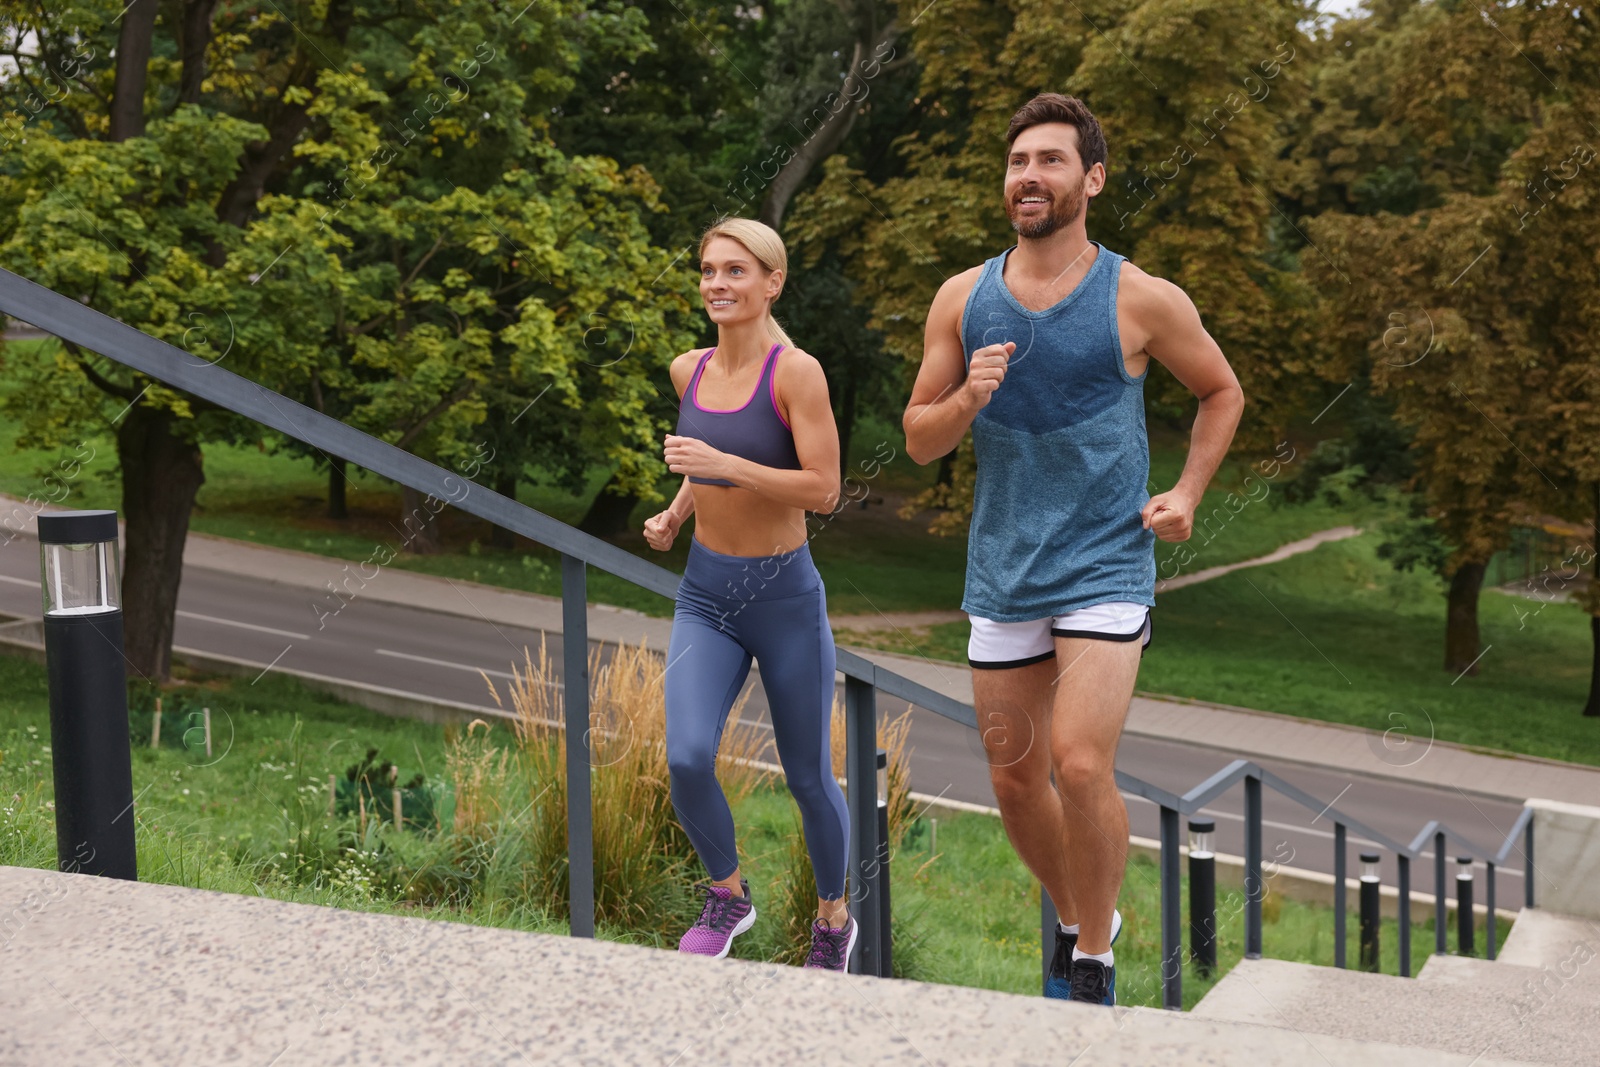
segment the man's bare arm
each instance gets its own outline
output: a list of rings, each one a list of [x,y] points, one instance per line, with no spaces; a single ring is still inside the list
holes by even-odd
[[[1185,541],[1192,531],[1193,517],[1203,493],[1225,457],[1244,409],[1243,391],[1219,346],[1205,329],[1190,297],[1174,284],[1150,278],[1147,294],[1140,302],[1140,318],[1149,332],[1144,351],[1164,366],[1199,399],[1199,409],[1191,433],[1191,447],[1182,473],[1172,491],[1151,498],[1143,512],[1145,524],[1165,540]]]
[[[1004,375],[1004,359],[980,361],[974,352],[974,375],[967,367],[960,331],[961,312],[973,281],[964,274],[949,278],[940,288],[931,305],[925,329],[924,354],[902,423],[906,436],[908,457],[921,466],[954,450],[959,445],[977,413]],[[971,378],[979,379],[976,384],[968,384]]]

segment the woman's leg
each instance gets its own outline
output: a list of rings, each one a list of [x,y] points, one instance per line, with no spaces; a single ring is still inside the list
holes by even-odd
[[[715,758],[729,711],[748,675],[752,654],[700,613],[680,604],[676,612],[666,660],[665,691],[666,747],[670,776],[672,802],[679,819],[713,881],[727,885],[736,895],[740,894],[735,833],[730,807],[715,775]]]
[[[819,577],[814,593],[749,604],[743,611],[749,622],[741,633],[759,661],[761,678],[768,699],[776,746],[790,790],[800,808],[805,837],[812,861],[820,903],[819,914],[836,927],[844,925],[848,905],[844,897],[849,835],[848,811],[844,795],[832,772],[830,725],[835,685],[836,652],[827,619],[825,595]]]

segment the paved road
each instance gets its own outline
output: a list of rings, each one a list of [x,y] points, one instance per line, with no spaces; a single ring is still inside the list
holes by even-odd
[[[480,668],[503,687],[525,646],[537,652],[541,634],[468,617],[447,616],[358,598],[320,623],[312,602],[327,604],[313,592],[235,574],[190,567],[182,580],[176,644],[269,665],[384,686],[431,697],[480,705],[491,705]],[[1521,805],[1470,798],[1461,793],[1285,763],[1260,762],[1303,789],[1405,843],[1431,818],[1439,818],[1483,844],[1499,843]],[[913,790],[972,803],[995,804],[976,732],[918,708],[911,727]],[[1331,874],[1333,828],[1326,817],[1266,790],[1263,844],[1266,859]],[[1231,757],[1225,752],[1127,734],[1118,750],[1119,769],[1181,794],[1226,764]],[[19,540],[0,550],[0,614],[39,617],[38,556],[31,541]],[[1243,854],[1242,790],[1237,788],[1210,808],[1217,821],[1219,851]],[[1157,808],[1140,798],[1128,798],[1131,833],[1148,838],[1159,837]],[[1501,869],[1498,898],[1503,906],[1518,907],[1522,893],[1520,857]],[[767,702],[753,670],[748,711],[764,724]],[[1432,891],[1431,861],[1412,873],[1415,890]],[[561,661],[561,634],[549,633],[546,646],[558,669]],[[905,702],[879,698],[890,716],[905,710]],[[1383,880],[1394,885],[1393,859],[1385,857]],[[1354,876],[1357,840],[1353,836],[1349,872]]]

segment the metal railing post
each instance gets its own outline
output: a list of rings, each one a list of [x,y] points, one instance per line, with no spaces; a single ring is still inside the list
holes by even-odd
[[[1492,962],[1497,956],[1496,933],[1496,864],[1492,861],[1486,861],[1486,958]]]
[[[1533,820],[1529,818],[1525,830],[1524,865],[1525,907],[1531,908],[1535,907],[1535,894],[1534,829]]]
[[[572,936],[594,937],[594,890],[589,678],[586,585],[586,565],[581,559],[562,553],[563,672],[563,701],[565,725],[570,922]]]
[[[876,893],[880,873],[876,781],[877,730],[874,687],[871,683],[847,675],[845,683],[847,800],[850,816],[850,900],[859,931],[856,951],[849,967],[851,973],[881,975],[881,939],[879,903]]]
[[[1410,920],[1411,903],[1410,888],[1410,857],[1403,854],[1397,854],[1398,876],[1398,920],[1397,927],[1398,969],[1400,976],[1410,976],[1410,962],[1411,929]]]
[[[1244,779],[1245,805],[1245,869],[1244,873],[1246,901],[1244,954],[1246,958],[1257,959],[1261,957],[1262,945],[1262,900],[1264,889],[1261,870],[1262,860],[1262,784],[1260,779],[1252,775]]]
[[[1446,862],[1444,854],[1447,842],[1445,833],[1441,830],[1435,833],[1434,837],[1436,893],[1435,936],[1435,954],[1442,955],[1447,953],[1446,907],[1448,899],[1446,877]]]
[[[1334,965],[1338,968],[1346,968],[1346,862],[1347,858],[1346,829],[1343,823],[1335,821],[1334,861]]]
[[[1055,930],[1060,917],[1048,892],[1041,883],[1040,889],[1041,893],[1041,993],[1048,981],[1051,962],[1055,951]]]
[[[1182,1010],[1182,943],[1181,939],[1179,838],[1180,824],[1178,811],[1163,805],[1160,810],[1160,881],[1163,1007],[1172,1010]]]

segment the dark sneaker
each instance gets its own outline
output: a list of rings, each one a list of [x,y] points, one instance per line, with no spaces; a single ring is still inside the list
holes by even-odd
[[[1106,965],[1092,959],[1080,958],[1072,962],[1071,979],[1072,989],[1071,997],[1073,1001],[1115,1006],[1115,965]]]
[[[815,920],[812,926],[812,946],[804,967],[842,972],[847,970],[849,959],[857,938],[858,926],[853,917],[849,917],[845,929],[833,929],[822,919]]]
[[[754,925],[756,913],[750,898],[748,881],[740,879],[744,897],[735,897],[727,887],[706,882],[697,883],[695,887],[707,895],[701,914],[694,924],[680,939],[678,951],[724,959],[728,954],[732,939],[739,934],[747,931]]]
[[[1056,937],[1054,953],[1044,987],[1044,994],[1046,998],[1071,1000],[1071,975],[1072,951],[1077,942],[1077,935],[1063,932],[1058,923],[1055,932]],[[1121,933],[1122,921],[1119,911],[1114,910],[1110,942],[1113,946]]]

